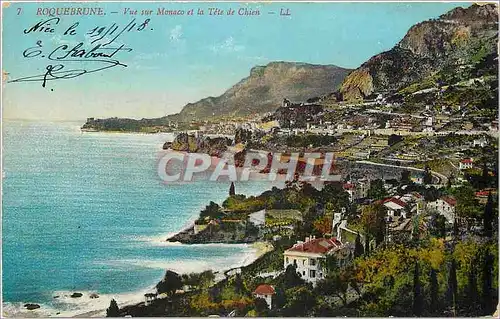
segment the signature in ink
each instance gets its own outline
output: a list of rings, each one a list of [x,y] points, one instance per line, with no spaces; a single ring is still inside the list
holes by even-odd
[[[100,44],[88,49],[83,48],[85,43],[81,42],[72,47],[66,44],[56,47],[53,51],[48,54],[47,59],[58,63],[48,64],[44,73],[11,80],[8,82],[31,82],[38,81],[42,82],[42,87],[46,86],[47,81],[70,79],[87,74],[103,71],[119,66],[124,67],[128,66],[113,57],[120,52],[129,52],[133,50],[127,47],[123,44],[116,47],[104,47]],[[37,46],[26,49],[23,53],[24,58],[44,57],[42,48],[43,46],[42,41],[37,41]],[[94,63],[98,66],[88,69],[68,69],[65,64],[72,63]]]
[[[141,23],[134,18],[126,25],[122,27],[118,23],[113,23],[109,26],[101,25],[90,30],[85,34],[91,38],[87,48],[83,41],[71,47],[69,44],[58,45],[54,50],[52,47],[47,50],[40,39],[36,42],[36,46],[28,48],[23,51],[23,57],[30,59],[46,59],[51,62],[45,68],[45,73],[22,77],[7,82],[30,82],[37,81],[42,82],[42,87],[45,87],[48,81],[70,79],[87,74],[104,71],[116,67],[127,67],[126,64],[120,62],[117,58],[119,53],[127,52],[131,52],[132,48],[126,47],[124,43],[120,45],[116,44],[117,39],[122,37],[126,34],[136,32],[141,32],[145,30],[154,30],[150,27],[150,18],[146,19]],[[52,34],[57,33],[62,26],[60,25],[61,19],[58,17],[54,17],[41,21],[24,30],[24,34]],[[76,22],[63,33],[61,31],[62,36],[71,36],[75,35],[80,22]],[[75,63],[80,64],[80,67],[74,67]],[[85,64],[85,68],[80,68],[81,64]],[[87,65],[94,66],[88,69]],[[74,65],[69,67],[66,65]]]

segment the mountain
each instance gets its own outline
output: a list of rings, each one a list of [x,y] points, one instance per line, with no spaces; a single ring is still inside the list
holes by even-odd
[[[363,99],[376,92],[396,91],[422,80],[437,73],[452,73],[462,69],[473,69],[488,59],[492,61],[497,57],[498,20],[498,8],[496,4],[475,4],[467,8],[458,7],[442,15],[437,19],[425,21],[412,26],[402,40],[390,50],[374,56],[349,74],[342,84],[340,92],[344,100],[354,100]],[[498,61],[490,65],[498,65]]]
[[[242,116],[273,111],[280,105],[284,98],[294,101],[304,101],[310,98],[330,93],[339,87],[345,77],[351,70],[332,65],[319,65],[289,62],[272,62],[264,66],[257,66],[251,69],[249,76],[245,78],[218,97],[208,97],[194,103],[187,104],[178,115],[173,116],[178,120],[183,121],[198,120],[221,116]]]

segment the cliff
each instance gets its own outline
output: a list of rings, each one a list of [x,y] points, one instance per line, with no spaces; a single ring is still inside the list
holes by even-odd
[[[352,100],[363,99],[375,92],[390,91],[395,91],[421,80],[436,73],[447,69],[451,72],[462,67],[474,69],[483,57],[497,56],[498,18],[498,7],[494,4],[479,5],[475,4],[467,8],[456,8],[441,16],[437,19],[425,21],[412,26],[402,40],[390,50],[374,56],[348,75],[342,84],[340,91],[344,100]]]

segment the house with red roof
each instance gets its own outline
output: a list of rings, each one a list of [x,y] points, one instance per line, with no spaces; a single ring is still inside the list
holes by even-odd
[[[324,278],[325,273],[320,261],[330,254],[335,254],[341,265],[350,255],[350,249],[344,245],[336,238],[317,238],[309,236],[303,241],[299,241],[293,246],[284,252],[284,266],[285,270],[289,265],[294,265],[298,274],[305,280],[314,284],[318,281]]]
[[[471,169],[473,166],[473,158],[464,158],[466,159],[462,159],[459,164],[459,168],[460,170]]]
[[[275,290],[273,286],[266,284],[261,284],[254,290],[253,295],[257,298],[261,298],[265,300],[269,308],[273,307],[272,306],[272,299],[274,294],[275,296]]]
[[[408,203],[396,197],[391,197],[383,200],[383,206],[387,208],[387,215],[392,218],[399,217],[407,218],[407,211]]]
[[[456,200],[453,196],[443,196],[435,201],[427,203],[427,210],[433,210],[442,215],[446,218],[447,222],[451,224],[454,223],[455,215],[455,209],[457,201]]]

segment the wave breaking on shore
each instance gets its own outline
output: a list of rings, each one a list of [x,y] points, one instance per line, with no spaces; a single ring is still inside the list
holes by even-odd
[[[110,303],[111,299],[115,299],[120,307],[136,304],[144,301],[144,294],[154,291],[156,283],[162,278],[158,278],[147,287],[138,291],[113,294],[101,294],[97,291],[52,291],[52,301],[45,303],[39,303],[40,309],[28,310],[24,305],[29,302],[3,302],[2,317],[23,317],[27,318],[48,317],[102,317],[106,315],[106,309]],[[171,270],[181,274],[195,272],[200,272],[211,269],[216,273],[217,280],[222,280],[224,276],[224,271],[249,265],[268,250],[262,242],[252,244],[208,244],[186,245],[188,247],[217,247],[223,248],[239,246],[243,249],[243,253],[229,258],[207,258],[203,260],[187,258],[173,261],[158,259],[145,260],[135,259],[113,260],[95,262],[97,264],[115,267],[142,267],[158,269]],[[167,246],[184,246],[184,244],[152,240],[148,243],[155,243]],[[75,292],[79,292],[83,296],[75,298],[70,296]],[[91,298],[91,294],[98,294],[99,298]]]

